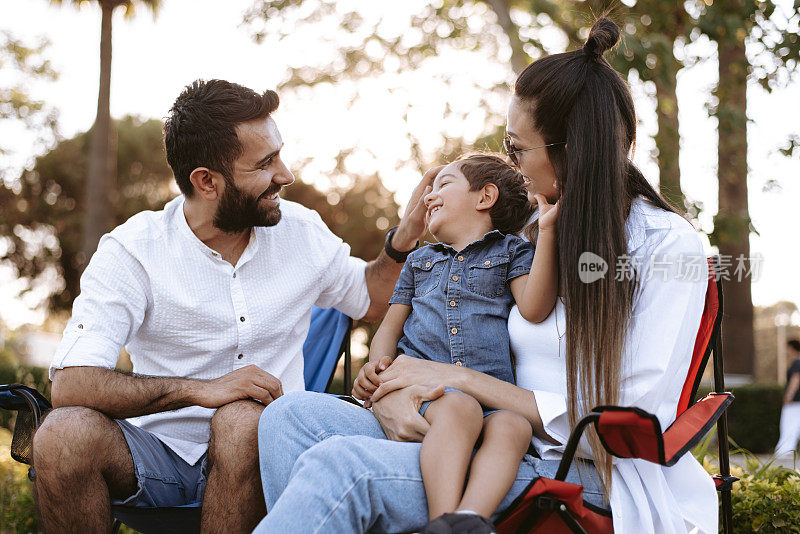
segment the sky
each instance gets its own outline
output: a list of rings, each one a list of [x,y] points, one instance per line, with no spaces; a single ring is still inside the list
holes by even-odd
[[[343,146],[368,146],[372,156],[354,154],[347,166],[357,172],[377,171],[402,206],[419,178],[410,165],[397,169],[396,161],[412,158],[405,132],[411,130],[427,151],[434,151],[447,135],[474,139],[497,125],[493,121],[504,113],[508,101],[488,97],[482,102],[490,111],[474,105],[476,88],[465,82],[471,76],[514,81],[501,66],[487,58],[476,64],[473,56],[453,54],[417,73],[403,73],[350,86],[328,87],[282,95],[282,103],[275,117],[286,144],[283,154],[291,169],[293,162],[310,161],[304,168],[303,178],[321,187],[328,185],[335,155]],[[119,9],[114,18],[111,113],[114,118],[132,114],[147,118],[163,118],[184,86],[196,78],[227,78],[260,91],[277,86],[285,77],[287,66],[326,54],[320,36],[333,28],[321,28],[314,32],[256,44],[241,19],[253,0],[165,0],[156,18],[142,7],[132,19],[125,19]],[[800,134],[800,83],[796,79],[787,87],[769,94],[753,84],[748,90],[749,196],[751,216],[758,233],[751,238],[752,255],[763,255],[760,277],[753,283],[753,300],[756,305],[769,305],[784,299],[800,304],[800,249],[797,236],[800,223],[800,158],[788,159],[777,152],[791,133]],[[96,112],[99,69],[99,10],[93,2],[79,9],[69,4],[59,8],[44,0],[0,0],[0,28],[32,43],[44,35],[52,42],[47,54],[60,77],[56,82],[32,85],[31,92],[58,108],[60,134],[65,138],[90,128]],[[705,111],[708,90],[716,81],[716,62],[711,58],[678,74],[681,143],[680,164],[683,188],[688,197],[705,203],[700,228],[710,232],[712,216],[717,211],[716,158],[716,123]],[[652,136],[656,131],[656,116],[645,86],[634,83],[633,90],[641,123],[635,158],[647,177],[657,176],[657,167],[649,155],[654,145]],[[10,327],[43,320],[43,313],[32,310],[38,295],[22,299],[13,297],[18,286],[8,269],[0,269],[0,315]],[[10,157],[18,168],[28,164],[40,148],[22,134],[2,143],[13,150]],[[423,0],[411,0],[404,3],[360,2],[369,9],[412,9]],[[467,108],[464,121],[444,123],[444,105]],[[450,91],[435,78],[444,72],[452,81],[465,80],[463,93]],[[713,45],[700,42],[695,50],[709,56]],[[361,98],[351,107],[344,105],[356,90]],[[763,187],[772,179],[780,185],[768,191]],[[406,118],[406,103],[412,106]]]

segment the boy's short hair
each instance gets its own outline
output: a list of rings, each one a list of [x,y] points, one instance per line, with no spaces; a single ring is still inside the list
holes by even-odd
[[[799,352],[800,352],[800,340],[796,339],[792,339],[787,342],[787,345],[791,347],[795,350]]]
[[[459,169],[470,185],[470,190],[475,191],[490,183],[495,185],[499,192],[499,197],[490,210],[490,216],[494,228],[505,234],[517,234],[528,223],[534,209],[528,199],[523,176],[520,172],[505,161],[503,157],[496,154],[470,154],[459,159]]]

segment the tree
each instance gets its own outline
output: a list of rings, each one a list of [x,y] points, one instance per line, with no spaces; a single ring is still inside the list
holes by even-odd
[[[386,57],[396,58],[404,69],[418,69],[425,61],[447,49],[455,49],[478,52],[494,58],[502,57],[506,46],[510,53],[509,63],[514,74],[519,74],[531,60],[553,51],[545,41],[553,42],[553,30],[557,30],[570,48],[580,47],[597,15],[606,12],[607,1],[558,2],[550,0],[445,0],[424,5],[409,17],[409,28],[423,28],[423,33],[411,46],[403,36],[387,38],[383,33],[384,19],[363,17],[356,6],[341,11],[332,0],[310,0],[289,2],[262,0],[246,15],[246,22],[264,21],[253,31],[257,40],[289,28],[294,32],[301,26],[333,18],[341,20],[340,29],[348,35],[332,45],[339,47],[338,59],[318,67],[304,65],[290,69],[282,89],[373,77],[383,72]],[[661,192],[677,206],[684,207],[685,199],[681,188],[678,161],[680,141],[678,128],[677,73],[684,63],[676,58],[673,47],[687,41],[692,19],[681,4],[654,0],[639,0],[631,5],[617,4],[610,14],[622,27],[622,42],[617,51],[608,56],[613,65],[624,74],[632,73],[644,82],[653,82],[658,116],[658,132],[655,137]],[[481,139],[497,151],[502,133],[498,129],[491,137]],[[380,43],[382,52],[371,57],[366,52],[373,43]],[[506,91],[498,83],[497,90]]]
[[[113,217],[111,207],[115,193],[115,138],[110,113],[110,91],[112,48],[112,14],[117,7],[124,7],[127,16],[132,16],[136,4],[147,6],[155,13],[160,5],[160,0],[69,0],[73,4],[79,6],[83,4],[97,2],[101,10],[100,74],[97,113],[92,130],[91,148],[85,193],[85,223],[83,227],[83,236],[80,253],[75,257],[82,269],[96,249],[101,236],[111,228]],[[64,4],[67,0],[50,0],[55,4]]]
[[[718,246],[721,257],[750,259],[750,233],[755,231],[749,214],[747,176],[747,87],[749,78],[755,79],[768,91],[796,73],[800,51],[796,29],[800,16],[800,3],[796,2],[790,13],[778,13],[773,1],[745,0],[730,0],[723,3],[697,3],[699,30],[718,44],[719,79],[714,94],[716,102],[711,111],[718,121],[718,156],[719,206],[710,240]],[[726,317],[723,340],[726,351],[726,368],[728,372],[753,376],[755,354],[751,281],[749,276],[742,281],[734,279],[724,282]],[[758,57],[748,57],[746,46],[749,42],[756,46]]]
[[[47,297],[49,308],[54,311],[68,310],[79,291],[79,281],[83,266],[81,254],[81,238],[86,220],[84,216],[88,183],[85,178],[90,158],[91,133],[87,132],[59,142],[52,150],[36,159],[32,169],[24,171],[16,181],[0,188],[0,209],[4,216],[0,223],[0,234],[6,246],[0,260],[13,266],[19,278],[26,281],[24,292],[35,291]],[[115,166],[119,171],[118,194],[111,200],[107,200],[112,225],[120,224],[132,215],[144,209],[160,209],[167,200],[175,196],[170,170],[165,161],[160,120],[145,121],[132,117],[126,117],[117,123],[118,139]]]
[[[85,219],[82,215],[86,200],[84,179],[90,156],[91,131],[60,142],[49,152],[37,158],[32,169],[24,171],[18,179],[7,185],[0,184],[0,262],[13,266],[20,278],[26,282],[25,292],[36,291],[47,296],[47,304],[52,311],[68,311],[79,291],[81,236]],[[368,260],[374,258],[381,249],[385,230],[398,222],[398,207],[391,195],[375,176],[356,177],[352,186],[335,188],[323,193],[299,179],[284,191],[283,196],[318,211],[331,230],[352,246],[353,254]],[[157,210],[179,193],[166,161],[162,137],[162,123],[156,119],[146,120],[128,116],[117,122],[118,142],[115,166],[118,170],[118,193],[109,206],[113,225],[119,225],[141,210]]]
[[[43,101],[32,97],[27,89],[31,81],[38,80],[51,81],[57,79],[57,74],[44,55],[49,44],[45,38],[32,45],[28,44],[6,31],[0,31],[0,73],[5,81],[4,87],[0,87],[0,120],[3,126],[2,137],[18,135],[11,128],[23,128],[36,137],[35,142],[42,144],[47,142],[56,135],[56,127],[57,113]],[[3,161],[0,165],[0,183],[8,179],[7,174],[11,171]],[[7,156],[10,149],[0,145],[0,157]]]

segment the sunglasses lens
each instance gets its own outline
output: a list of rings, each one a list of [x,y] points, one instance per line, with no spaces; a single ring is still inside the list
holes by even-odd
[[[519,165],[514,148],[509,137],[507,135],[503,140],[503,146],[506,153],[514,165]]]

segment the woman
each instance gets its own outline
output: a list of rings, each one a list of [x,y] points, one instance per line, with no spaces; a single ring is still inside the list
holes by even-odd
[[[629,88],[601,56],[620,38],[617,26],[603,17],[595,23],[582,50],[545,57],[531,64],[518,78],[508,113],[506,151],[529,181],[529,192],[543,194],[550,203],[560,199],[559,240],[560,299],[550,317],[540,324],[527,323],[514,308],[509,319],[509,334],[517,362],[517,387],[463,367],[399,356],[381,376],[383,383],[373,396],[375,416],[332,397],[303,393],[286,395],[266,408],[259,431],[262,477],[269,513],[257,530],[268,532],[313,532],[414,531],[426,524],[426,504],[418,464],[419,444],[385,440],[418,437],[425,433],[425,422],[417,413],[420,403],[441,394],[441,383],[459,388],[490,409],[510,409],[527,417],[534,429],[533,443],[540,458],[528,455],[520,465],[517,480],[497,511],[504,510],[535,476],[553,477],[572,425],[592,406],[604,404],[634,405],[657,415],[664,429],[673,421],[702,312],[707,274],[700,241],[690,224],[676,214],[651,187],[629,159],[637,125]],[[641,460],[611,459],[592,434],[580,447],[580,477],[588,503],[611,509],[616,532],[717,532],[717,501],[713,481],[690,454],[669,469]],[[682,276],[681,266],[700,259],[700,270],[690,277]],[[590,262],[601,267],[600,273],[584,268]],[[567,480],[579,479],[575,468]]]

